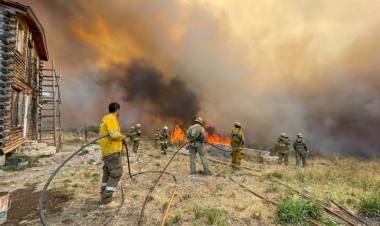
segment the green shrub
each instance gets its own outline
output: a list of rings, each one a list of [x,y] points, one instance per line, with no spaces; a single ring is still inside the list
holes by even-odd
[[[375,218],[380,217],[380,195],[371,194],[373,195],[368,195],[363,197],[360,201],[359,206],[359,213],[367,217]]]
[[[316,204],[310,201],[302,199],[290,198],[286,198],[281,201],[277,207],[277,215],[279,223],[283,223],[288,224],[290,223],[295,224],[306,223],[308,219],[314,219],[319,220],[321,217],[321,212],[320,207]]]

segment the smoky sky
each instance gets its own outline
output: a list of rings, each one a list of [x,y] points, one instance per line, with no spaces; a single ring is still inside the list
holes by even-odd
[[[228,134],[236,120],[241,122],[248,143],[261,143],[272,145],[281,132],[287,132],[291,138],[301,131],[312,148],[326,154],[345,153],[368,157],[380,155],[380,48],[380,20],[378,13],[380,2],[351,0],[343,1],[318,0],[314,1],[295,0],[279,1],[240,0],[207,1],[157,0],[146,1],[134,0],[115,0],[110,2],[98,0],[87,1],[75,0],[21,0],[31,6],[45,27],[50,55],[62,69],[62,111],[64,126],[73,128],[85,120],[96,125],[106,110],[106,104],[111,101],[121,101],[125,111],[125,123],[130,124],[139,121],[153,131],[157,126],[191,120],[196,115],[200,115],[221,134]]]
[[[138,59],[126,65],[113,65],[110,70],[106,70],[104,78],[108,78],[103,80],[99,83],[105,90],[115,86],[119,88],[119,92],[121,92],[123,100],[128,103],[131,103],[137,106],[141,106],[147,103],[152,115],[156,115],[161,118],[174,120],[188,125],[196,116],[200,109],[199,101],[197,95],[187,86],[185,81],[182,80],[177,76],[169,78],[157,69],[150,63],[144,60]]]

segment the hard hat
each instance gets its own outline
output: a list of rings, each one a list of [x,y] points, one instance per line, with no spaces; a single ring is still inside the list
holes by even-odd
[[[235,121],[234,126],[237,127],[241,128],[241,123],[240,122],[236,122]]]
[[[280,137],[284,137],[284,138],[288,137],[286,133],[284,132],[283,131],[280,135]]]
[[[204,122],[204,121],[202,117],[197,117],[195,120],[195,122],[197,122],[201,124],[202,126]]]
[[[131,128],[132,130],[136,128],[134,127],[133,125]]]
[[[141,128],[141,124],[139,123],[138,123],[134,126],[137,128]]]
[[[164,130],[168,130],[168,127],[166,126],[163,127]]]
[[[297,136],[299,138],[303,138],[303,134],[302,133],[298,133]]]

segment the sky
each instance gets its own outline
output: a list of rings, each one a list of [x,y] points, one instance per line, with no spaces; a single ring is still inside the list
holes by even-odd
[[[21,2],[31,6],[45,28],[50,56],[62,70],[63,121],[66,128],[78,127],[84,124],[97,124],[107,110],[107,105],[111,100],[122,103],[122,122],[126,127],[140,121],[147,133],[167,124],[172,128],[175,124],[188,125],[193,117],[200,115],[222,134],[228,134],[235,120],[241,122],[250,143],[271,144],[281,132],[287,132],[292,138],[300,131],[313,148],[325,154],[345,153],[367,157],[378,156],[380,152],[380,73],[380,45],[378,41],[380,37],[379,21],[380,1],[339,0],[335,1],[273,0],[218,0],[154,0],[146,1],[132,0],[90,1],[70,0],[22,0]]]

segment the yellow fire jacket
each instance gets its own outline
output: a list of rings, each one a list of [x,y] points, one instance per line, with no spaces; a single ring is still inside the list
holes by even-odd
[[[109,134],[111,136],[100,140],[99,142],[101,149],[102,156],[105,157],[117,152],[121,152],[123,147],[123,143],[122,142],[125,137],[125,136],[121,134],[120,129],[120,124],[115,114],[111,113],[103,117],[103,118],[100,124],[99,135],[101,136]]]

